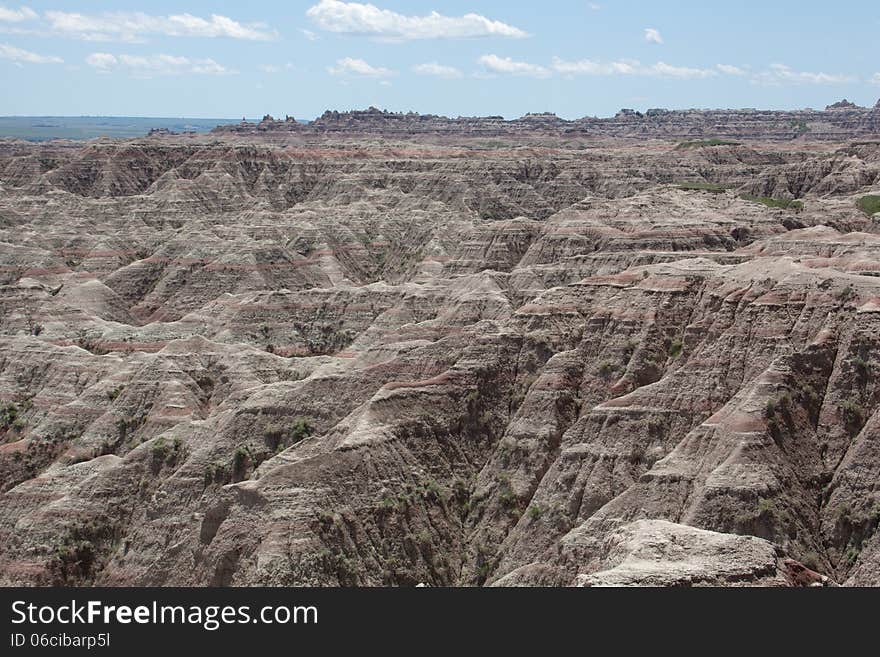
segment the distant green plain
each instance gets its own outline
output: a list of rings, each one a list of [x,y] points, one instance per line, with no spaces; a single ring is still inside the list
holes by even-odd
[[[144,136],[153,128],[164,128],[174,132],[192,131],[202,133],[209,131],[218,125],[238,123],[241,119],[209,119],[142,117],[33,117],[1,116],[0,121],[0,138],[6,137],[31,141],[45,141],[53,139],[85,140],[100,137],[129,138]]]

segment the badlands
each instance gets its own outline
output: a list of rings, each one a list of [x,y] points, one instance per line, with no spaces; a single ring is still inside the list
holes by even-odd
[[[639,586],[880,586],[880,110],[841,102],[818,112],[624,110],[614,118],[566,121],[550,115],[450,119],[379,111],[329,112],[310,124],[274,119],[221,127],[206,136],[156,132],[142,139],[0,144],[0,585]]]

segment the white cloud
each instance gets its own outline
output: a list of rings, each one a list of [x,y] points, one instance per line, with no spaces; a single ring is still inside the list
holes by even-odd
[[[225,16],[215,14],[206,19],[186,13],[167,16],[154,16],[139,12],[119,12],[90,15],[58,11],[47,11],[45,17],[54,33],[78,39],[94,41],[137,41],[151,35],[182,37],[204,37],[211,38],[222,37],[246,40],[269,40],[276,37],[275,33],[266,30],[263,24],[245,25]]]
[[[878,85],[880,85],[880,72],[874,74],[870,80],[871,84]]]
[[[6,59],[18,63],[51,64],[63,64],[63,59],[59,57],[42,55],[6,44],[0,44],[0,59]]]
[[[288,62],[282,66],[283,65],[272,64],[268,64],[259,66],[259,69],[265,73],[274,74],[280,73],[285,70],[292,70],[296,67],[290,62]]]
[[[661,77],[670,77],[682,79],[696,79],[712,77],[718,74],[714,70],[688,67],[678,67],[667,64],[661,61],[653,65],[647,69],[648,73],[654,75]]]
[[[107,53],[92,53],[86,57],[86,62],[91,66],[99,70],[108,71],[112,69],[118,65],[118,60],[114,55]]]
[[[685,79],[695,79],[712,77],[717,75],[716,70],[699,68],[673,66],[661,61],[651,65],[644,65],[636,60],[621,60],[606,62],[592,60],[566,61],[556,57],[553,61],[553,68],[556,72],[566,75],[636,75]]]
[[[626,74],[633,74],[637,73],[640,66],[640,62],[633,60],[623,60],[608,62],[603,62],[592,60],[580,60],[571,62],[555,57],[553,60],[553,69],[560,73],[568,75],[603,75]]]
[[[747,72],[743,69],[739,67],[733,65],[723,64],[719,64],[715,66],[719,71],[725,74],[737,76],[744,76]]]
[[[744,68],[728,64],[718,64],[713,68],[703,68],[671,65],[661,61],[651,65],[643,64],[636,60],[619,60],[607,62],[586,59],[575,61],[568,61],[555,57],[552,64],[553,71],[566,76],[585,75],[633,75],[681,79],[704,79],[718,76],[719,74],[742,77],[750,75],[749,71]],[[795,71],[786,65],[774,64],[766,71],[751,75],[751,82],[759,84],[775,85],[788,84],[838,84],[857,81],[855,77],[846,75]],[[872,80],[880,85],[880,72]]]
[[[336,61],[336,66],[327,68],[332,75],[341,76],[354,76],[363,77],[386,78],[395,75],[395,71],[382,67],[374,67],[362,59],[352,58],[347,57]]]
[[[839,84],[858,81],[854,76],[839,74],[830,74],[822,72],[808,72],[796,71],[784,64],[772,64],[768,70],[757,74],[751,79],[754,83],[770,85],[793,84],[815,84],[822,85]]]
[[[662,44],[664,42],[660,33],[657,29],[653,28],[644,28],[644,37],[646,41],[658,44]]]
[[[147,56],[103,53],[93,53],[86,57],[86,63],[100,72],[123,71],[135,77],[146,78],[158,76],[190,74],[220,75],[227,74],[234,72],[211,59],[194,59],[186,57],[161,54]]]
[[[600,4],[592,2],[591,2],[587,4],[589,5],[588,6],[591,10],[596,11],[600,10],[602,7]]]
[[[482,55],[477,61],[490,72],[533,77],[547,77],[551,74],[548,69],[542,66],[514,60],[508,57],[500,57],[494,54]]]
[[[334,0],[320,0],[320,2],[307,10],[306,14],[320,29],[334,33],[373,37],[390,40],[441,39],[446,38],[457,39],[496,36],[500,37],[521,38],[528,36],[523,30],[499,21],[492,20],[476,13],[469,13],[459,17],[451,17],[432,12],[425,16],[408,16],[367,4]]]
[[[310,30],[306,29],[301,29],[300,31],[307,40],[312,41],[316,41],[321,37],[314,32]]]
[[[23,6],[16,10],[0,6],[0,21],[9,22],[20,22],[28,20],[34,20],[38,18],[38,14],[28,7]]]
[[[449,79],[461,78],[462,74],[460,70],[454,67],[443,65],[436,62],[431,62],[414,66],[412,70],[418,74],[423,75],[427,75]]]

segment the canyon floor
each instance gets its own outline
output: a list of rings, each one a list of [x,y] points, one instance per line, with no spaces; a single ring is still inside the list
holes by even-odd
[[[155,135],[134,141],[0,143],[0,585],[311,586],[880,585],[880,214],[880,141],[787,139],[726,141],[570,136],[399,135],[295,132],[258,135],[222,131],[211,135]]]

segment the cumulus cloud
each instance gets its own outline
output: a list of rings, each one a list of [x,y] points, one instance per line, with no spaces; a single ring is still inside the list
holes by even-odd
[[[395,71],[382,67],[374,67],[362,59],[346,57],[342,59],[337,60],[336,65],[328,68],[328,70],[332,75],[341,76],[369,77],[378,78],[386,78],[395,75]]]
[[[34,20],[38,18],[38,14],[28,7],[23,6],[16,10],[0,5],[0,21],[7,22],[20,22],[30,20]]]
[[[653,28],[644,28],[644,37],[646,41],[658,44],[662,44],[664,42],[660,33],[657,29]]]
[[[739,67],[733,65],[725,64],[719,64],[715,66],[719,71],[725,74],[739,76],[744,76],[747,72],[743,69]]]
[[[6,44],[0,44],[0,58],[10,60],[17,63],[50,64],[63,64],[63,59],[59,57],[42,55]]]
[[[167,16],[154,16],[139,12],[116,12],[90,15],[59,11],[49,11],[44,14],[49,26],[54,33],[78,39],[96,41],[138,41],[148,36],[201,37],[211,38],[222,37],[245,40],[269,40],[275,38],[276,34],[265,29],[265,24],[243,24],[228,17],[214,14],[207,18],[198,17],[187,13]]]
[[[516,75],[534,77],[546,77],[550,75],[550,71],[546,68],[542,66],[520,61],[516,61],[509,57],[501,57],[494,54],[490,54],[479,57],[478,61],[485,69],[493,73]]]
[[[431,62],[414,66],[412,70],[417,74],[433,76],[448,79],[462,78],[462,72],[457,68],[440,64],[436,62]]]
[[[227,74],[234,72],[211,59],[196,59],[180,56],[160,54],[146,56],[122,54],[118,55],[107,53],[95,52],[86,57],[86,63],[100,72],[107,73],[114,71],[122,71],[137,77],[145,78],[159,76],[189,74],[220,75]]]
[[[753,82],[760,84],[774,85],[789,84],[805,84],[828,85],[848,83],[858,81],[854,76],[842,74],[830,74],[822,72],[811,72],[797,71],[784,64],[772,64],[768,70],[757,74],[753,77]]]
[[[389,40],[442,39],[457,39],[495,36],[499,37],[520,38],[528,36],[523,30],[502,22],[490,19],[476,13],[469,13],[459,17],[444,16],[436,12],[423,16],[408,16],[367,4],[334,0],[322,0],[307,10],[306,15],[322,30],[342,34],[372,37]]]
[[[644,65],[637,60],[620,60],[608,62],[592,60],[566,61],[556,57],[553,61],[553,70],[564,75],[637,75],[684,79],[695,79],[712,77],[718,74],[714,69],[674,66],[661,61],[651,65]]]
[[[873,84],[876,85],[880,85],[880,72],[878,72],[873,75],[870,81],[872,85]]]

